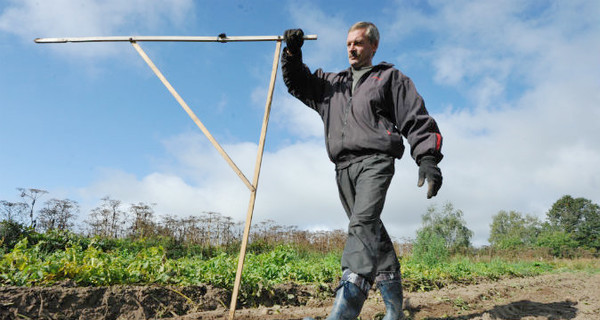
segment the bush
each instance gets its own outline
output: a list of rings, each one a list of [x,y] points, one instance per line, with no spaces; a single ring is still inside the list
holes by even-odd
[[[412,259],[417,262],[430,266],[434,266],[448,261],[449,257],[449,251],[446,246],[445,239],[436,233],[425,229],[418,232],[415,244],[414,242]]]
[[[76,245],[86,248],[90,245],[90,239],[66,230],[51,230],[44,233],[31,232],[31,233],[27,235],[29,246],[38,246],[39,250],[48,253],[59,251],[64,251],[68,247]]]
[[[6,252],[12,250],[16,244],[23,238],[29,235],[32,230],[24,225],[14,221],[10,220],[5,220],[0,222],[0,247]]]
[[[554,231],[550,230],[541,233],[538,237],[537,241],[537,245],[541,247],[549,248],[552,254],[556,257],[562,258],[566,258],[573,257],[573,252],[578,248],[578,243],[569,233],[562,231]]]

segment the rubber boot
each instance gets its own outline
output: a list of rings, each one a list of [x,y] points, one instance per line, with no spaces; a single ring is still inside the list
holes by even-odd
[[[355,320],[359,315],[363,305],[367,297],[368,291],[367,289],[366,293],[353,283],[345,280],[342,280],[337,290],[336,297],[331,312],[325,320]],[[308,317],[303,320],[315,320],[312,318]]]
[[[404,319],[404,314],[402,310],[403,298],[402,287],[400,279],[394,279],[392,280],[388,280],[382,281],[377,283],[377,286],[380,291],[382,298],[386,308],[386,314],[382,320],[399,320]]]

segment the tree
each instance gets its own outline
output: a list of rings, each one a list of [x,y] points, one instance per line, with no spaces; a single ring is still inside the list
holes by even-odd
[[[92,227],[91,234],[103,237],[118,238],[124,229],[123,226],[125,213],[121,208],[121,201],[119,200],[109,199],[111,198],[107,196],[101,199],[102,201],[101,205],[91,210],[90,215],[90,221],[87,223]]]
[[[204,213],[201,217],[202,226],[201,229],[203,232],[204,243],[209,246],[215,246],[219,244],[220,234],[220,222],[222,217],[220,213],[216,212],[209,211]]]
[[[39,228],[44,231],[59,230],[63,231],[71,229],[74,225],[73,220],[79,211],[79,206],[76,201],[68,199],[51,199],[45,202],[46,206],[39,211]]]
[[[155,233],[155,224],[153,220],[154,216],[154,211],[150,205],[140,202],[141,203],[131,205],[129,211],[132,215],[133,221],[131,228],[131,236],[134,237],[143,238],[151,235]]]
[[[170,215],[162,216],[157,229],[158,234],[163,237],[171,238],[179,242],[183,240],[179,236],[177,231],[179,226],[179,221],[176,216]]]
[[[419,231],[426,232],[431,232],[443,238],[448,249],[452,251],[455,251],[467,249],[471,246],[470,240],[474,233],[466,227],[466,223],[463,218],[463,213],[461,210],[455,209],[451,203],[447,203],[443,208],[441,212],[438,212],[436,206],[430,206],[426,214],[423,215],[422,219],[423,227]]]
[[[2,214],[2,220],[10,222],[21,222],[22,218],[28,210],[29,205],[27,203],[19,202],[12,202],[1,200],[0,203],[0,214]]]
[[[513,211],[508,212],[504,211],[500,211],[493,218],[492,224],[490,226],[490,236],[488,240],[492,246],[505,249],[531,245],[535,244],[537,236],[540,232],[541,226],[541,222],[535,217],[528,215],[524,217],[519,212]]]
[[[231,245],[234,241],[235,239],[233,231],[233,228],[235,225],[233,218],[226,216],[223,220],[223,244],[226,245]]]
[[[571,234],[567,233],[563,230],[560,230],[556,227],[552,226],[547,222],[542,225],[542,229],[541,233],[537,236],[537,246],[544,248],[548,248],[553,255],[559,257],[571,257],[573,252],[578,246],[577,241],[573,238]]]
[[[574,198],[569,195],[565,195],[553,204],[553,205],[546,215],[551,226],[557,230],[562,231],[569,235],[581,246],[591,248],[600,249],[600,206],[585,198]]]
[[[49,192],[45,190],[29,188],[29,189],[22,188],[18,188],[16,189],[20,192],[20,196],[23,198],[28,198],[31,200],[30,211],[30,226],[35,229],[36,225],[36,222],[34,218],[34,207],[36,202],[38,198]]]

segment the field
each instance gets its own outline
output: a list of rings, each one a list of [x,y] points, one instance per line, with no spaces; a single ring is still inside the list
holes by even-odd
[[[464,320],[519,319],[523,320],[570,319],[583,320],[600,319],[600,275],[583,272],[563,272],[537,276],[490,281],[469,285],[450,285],[441,289],[424,292],[409,292],[405,294],[405,313],[412,319],[439,320],[443,319]],[[64,282],[50,287],[0,287],[0,318],[5,319],[141,319],[160,318],[187,319],[227,319],[228,312],[224,305],[229,301],[226,290],[200,286],[181,287],[145,286],[74,287],[72,282]],[[235,319],[301,319],[305,316],[318,316],[324,318],[329,310],[332,299],[323,297],[313,286],[282,285],[275,288],[276,295],[284,298],[278,300],[279,304],[237,310]],[[376,292],[372,291],[361,315],[361,319],[380,319],[383,312],[382,302]]]
[[[234,254],[217,250],[177,250],[146,242],[108,241],[80,238],[63,239],[43,239],[32,244],[23,239],[3,255],[0,264],[0,319],[149,319],[164,318],[187,319],[226,319],[237,258]],[[409,319],[522,319],[600,319],[600,267],[598,259],[530,259],[466,256],[455,256],[439,263],[425,263],[409,258],[402,258],[403,284],[405,288],[405,313]],[[333,290],[339,274],[339,254],[310,252],[287,245],[280,245],[270,248],[252,249],[247,256],[236,319],[300,319],[306,316],[325,318],[332,302]],[[382,319],[383,305],[377,291],[372,290],[360,319]]]

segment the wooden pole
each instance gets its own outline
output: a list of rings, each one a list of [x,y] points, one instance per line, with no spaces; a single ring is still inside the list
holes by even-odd
[[[94,37],[75,37],[53,38],[38,38],[34,39],[34,42],[39,43],[56,43],[79,42],[139,42],[143,41],[164,42],[237,42],[260,41],[284,41],[283,36],[232,36],[230,37],[223,34],[223,36],[209,37],[211,36],[116,36]],[[305,35],[304,40],[317,40],[317,35]]]
[[[238,294],[241,281],[243,268],[253,213],[261,166],[269,118],[275,83],[278,66],[279,58],[281,51],[281,41],[277,41],[274,57],[272,72],[266,104],[260,139],[258,149],[255,167],[253,182],[254,189],[251,192],[250,200],[247,215],[242,242],[239,257],[236,275],[231,301],[229,315],[229,319],[233,320],[235,315]]]
[[[139,45],[133,40],[131,44],[150,67],[156,75],[184,109],[209,140],[245,184],[251,192],[255,192],[255,188],[249,181],[225,151],[218,143],[196,115],[167,80]]]

